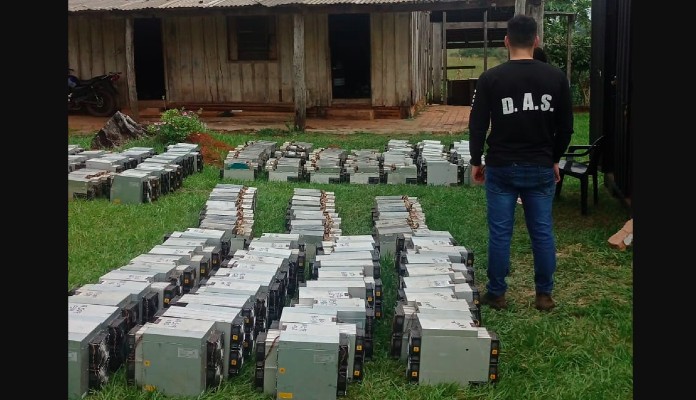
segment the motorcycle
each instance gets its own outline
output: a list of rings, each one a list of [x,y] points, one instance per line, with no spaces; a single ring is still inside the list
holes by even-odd
[[[83,81],[71,73],[73,69],[68,68],[68,111],[80,111],[84,110],[91,115],[101,117],[112,116],[118,109],[118,91],[115,83],[120,79],[121,72],[110,72],[107,74],[99,75]]]

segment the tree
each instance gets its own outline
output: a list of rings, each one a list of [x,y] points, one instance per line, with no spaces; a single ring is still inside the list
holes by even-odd
[[[574,103],[585,106],[589,105],[590,89],[591,30],[591,10],[592,0],[545,0],[544,11],[575,12],[575,19],[572,26],[571,61],[571,87]],[[547,16],[544,20],[544,49],[547,54],[550,63],[564,70],[566,69],[567,59],[567,45],[566,41],[567,25],[566,17]]]

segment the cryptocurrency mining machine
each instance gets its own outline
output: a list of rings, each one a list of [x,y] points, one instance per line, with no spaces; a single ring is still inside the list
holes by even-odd
[[[419,202],[418,198],[405,195],[393,195],[391,196],[376,196],[372,212],[373,228],[372,233],[376,243],[380,249],[380,253],[389,257],[395,257],[397,254],[397,240],[400,234],[412,234],[415,229],[427,228],[425,215]]]
[[[90,389],[96,389],[107,383],[109,378],[108,372],[109,354],[109,332],[103,327],[103,322],[96,320],[86,320],[74,318],[68,318],[68,399],[82,399]]]
[[[287,233],[299,235],[300,242],[304,247],[305,259],[310,263],[314,261],[317,246],[324,240],[329,240],[333,237],[341,234],[340,221],[335,208],[335,196],[333,192],[327,192],[323,190],[304,188],[295,188],[291,199],[288,205],[286,215],[286,225]],[[305,274],[303,266],[299,267],[303,270],[299,273],[300,281],[304,280]]]
[[[260,140],[262,141],[249,141],[229,151],[224,160],[223,167],[220,172],[220,179],[229,179],[254,180],[265,168],[266,161],[275,153],[277,146],[276,142]]]
[[[102,290],[78,290],[72,295],[68,296],[68,304],[92,304],[118,307],[126,321],[127,330],[129,329],[140,321],[141,317],[141,305],[138,301],[134,301],[131,293],[118,291]]]
[[[304,142],[285,142],[275,151],[274,156],[266,162],[265,168],[268,173],[268,181],[285,181],[289,182],[306,181],[308,177],[305,171],[305,164],[312,149],[313,144]]]
[[[155,290],[151,287],[151,283],[125,280],[104,280],[100,279],[100,283],[83,285],[76,289],[75,294],[84,291],[106,291],[123,292],[131,294],[131,299],[139,304],[138,311],[139,317],[137,323],[142,324],[152,319],[160,307],[161,303]]]
[[[254,300],[251,296],[237,295],[217,295],[195,294],[186,294],[174,300],[172,309],[186,309],[191,312],[223,311],[220,309],[234,310],[234,317],[229,320],[231,327],[229,336],[229,358],[227,362],[227,372],[229,376],[235,376],[239,374],[245,360],[251,357],[254,347],[254,320],[255,316],[254,305]]]
[[[409,382],[431,384],[456,382],[463,385],[498,382],[498,373],[500,342],[496,333],[482,326],[478,292],[474,284],[473,251],[458,244],[447,231],[415,230],[411,233],[399,235],[397,239],[397,254],[396,263],[399,276],[399,286],[392,328],[390,357],[406,362],[406,377]]]
[[[495,334],[484,327],[477,327],[470,319],[453,317],[448,315],[434,316],[417,313],[417,318],[409,332],[408,339],[407,376],[408,382],[430,384],[447,383],[456,382],[463,385],[497,382],[498,372],[499,340]]]
[[[222,344],[223,350],[222,371],[223,377],[230,376],[230,366],[238,368],[243,360],[242,355],[242,347],[237,345],[234,351],[231,347],[231,338],[233,334],[233,324],[235,332],[239,332],[242,328],[243,322],[243,318],[240,314],[240,309],[219,306],[205,305],[192,305],[192,307],[170,307],[159,312],[158,317],[166,317],[188,319],[210,321],[214,321],[216,329],[222,332]],[[233,371],[235,376],[239,371]]]
[[[129,346],[135,351],[131,361],[135,385],[147,391],[158,391],[167,396],[199,396],[207,390],[217,388],[223,379],[225,353],[224,344],[225,338],[223,332],[217,328],[218,324],[212,320],[160,317],[154,322],[136,326],[129,333]]]
[[[127,351],[126,335],[128,331],[126,319],[123,315],[120,307],[85,303],[68,303],[68,398],[81,398],[90,389],[95,389],[108,382],[109,376],[121,366],[125,359]]]
[[[255,318],[253,332],[255,338],[259,332],[263,331],[270,325],[269,312],[269,305],[274,297],[277,299],[277,291],[278,284],[276,283],[269,286],[263,286],[257,282],[248,282],[219,279],[213,279],[208,281],[205,285],[196,289],[195,293],[201,293],[213,295],[246,295],[254,297],[255,305],[254,312]],[[273,290],[269,290],[272,286]]]
[[[271,321],[276,319],[280,316],[280,312],[286,300],[287,290],[287,267],[282,269],[275,265],[269,265],[270,268],[263,270],[251,270],[241,265],[239,268],[221,268],[216,275],[207,280],[201,289],[215,290],[216,287],[238,291],[243,294],[253,294],[259,296],[259,302],[263,303],[267,316],[260,316],[256,321],[258,325],[258,330],[261,331],[269,326]],[[261,267],[262,263],[256,266]]]
[[[161,194],[160,183],[160,176],[151,171],[137,170],[130,169],[114,175],[112,181],[110,189],[110,200],[115,203],[132,204],[136,204],[149,203],[158,199]]]
[[[417,144],[417,148],[416,163],[418,171],[418,182],[429,185],[434,185],[451,186],[460,184],[460,166],[450,161],[450,156],[444,145],[438,140],[423,140]]]
[[[104,170],[83,168],[78,170],[73,171],[68,174],[68,202],[77,199],[86,199],[91,200],[97,198],[109,197],[111,181],[114,173]]]
[[[257,389],[278,399],[329,400],[346,394],[348,381],[348,366],[349,340],[345,337],[342,341],[340,325],[332,324],[291,323],[279,323],[277,328],[270,328],[267,332],[261,333],[257,339],[254,385]]]
[[[292,323],[329,324],[339,326],[342,341],[346,341],[349,345],[348,350],[348,356],[347,379],[349,382],[356,381],[361,381],[363,377],[364,351],[364,329],[358,328],[358,324],[354,323],[342,322],[338,317],[338,309],[314,309],[306,307],[285,307],[279,321],[280,325],[291,322]]]

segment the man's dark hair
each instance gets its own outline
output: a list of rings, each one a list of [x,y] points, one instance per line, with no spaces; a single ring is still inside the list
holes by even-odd
[[[537,32],[537,23],[533,17],[522,14],[517,14],[507,21],[507,33],[509,44],[510,46],[518,48],[533,47]]]
[[[548,59],[546,54],[542,47],[535,47],[534,50],[533,55],[533,59],[541,61],[545,63],[548,63]]]

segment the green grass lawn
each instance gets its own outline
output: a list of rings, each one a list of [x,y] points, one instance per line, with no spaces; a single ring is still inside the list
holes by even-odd
[[[387,358],[397,278],[393,268],[394,260],[383,259],[384,308],[386,316],[376,324],[374,359],[366,363],[364,382],[349,384],[347,399],[584,399],[633,399],[633,267],[631,250],[622,252],[609,247],[606,240],[622,227],[629,213],[609,192],[600,176],[600,198],[597,207],[590,203],[588,216],[580,216],[579,183],[574,179],[566,179],[562,197],[554,206],[554,226],[557,243],[558,265],[554,297],[558,305],[551,313],[541,313],[533,308],[534,294],[532,256],[520,206],[512,246],[512,262],[508,294],[509,310],[499,312],[483,307],[483,325],[498,335],[501,342],[500,381],[494,385],[463,387],[456,385],[410,385],[405,382],[405,363]],[[182,188],[151,204],[118,206],[103,199],[68,202],[69,288],[96,281],[100,276],[160,243],[165,232],[196,226],[200,212],[212,188],[220,181],[218,167],[206,166],[203,172],[186,178]],[[432,187],[409,185],[291,184],[261,179],[251,182],[224,180],[228,183],[241,183],[258,188],[255,235],[267,232],[283,232],[286,207],[294,187],[313,187],[335,192],[337,212],[341,215],[343,234],[350,235],[371,233],[370,210],[377,195],[407,195],[418,198],[423,207],[429,229],[449,231],[460,243],[475,252],[476,285],[483,291],[486,282],[487,240],[485,193],[483,187]],[[390,138],[439,139],[446,143],[468,138],[466,131],[456,135],[438,136],[426,134],[403,136],[362,133],[350,135],[313,134],[263,131],[256,134],[214,134],[216,138],[231,144],[239,144],[251,139],[308,141],[318,146],[337,145],[343,148],[381,148]],[[226,382],[218,390],[204,393],[199,399],[270,399],[254,391],[252,385],[253,362],[246,362],[241,375]],[[157,399],[166,397],[126,385],[122,367],[102,389],[88,395],[87,399]],[[588,144],[588,113],[577,113],[575,121],[576,131],[572,143]],[[91,138],[69,136],[69,142],[87,147]],[[152,142],[142,141],[136,145],[152,145]]]

